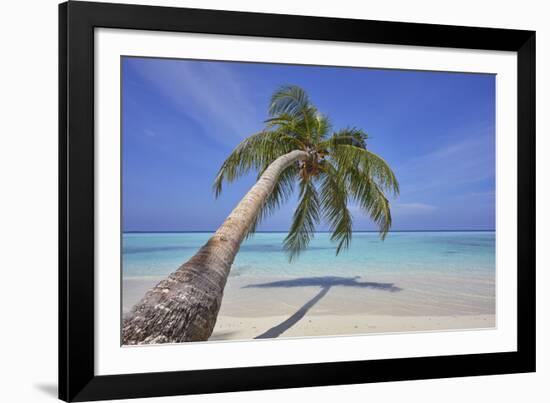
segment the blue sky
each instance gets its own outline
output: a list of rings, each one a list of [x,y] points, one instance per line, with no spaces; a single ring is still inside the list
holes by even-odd
[[[364,129],[370,136],[369,147],[392,166],[401,186],[401,195],[392,201],[393,230],[412,230],[495,229],[495,80],[493,75],[308,66],[137,58],[122,58],[122,130],[123,225],[124,231],[214,231],[255,181],[255,173],[225,187],[220,198],[215,199],[211,185],[222,162],[242,139],[260,130],[267,115],[268,102],[272,92],[282,85],[291,84],[303,87],[320,111],[329,115],[335,129],[353,126]],[[287,231],[296,202],[294,196],[282,209],[265,221],[260,230]],[[355,230],[372,230],[376,227],[352,204]],[[318,229],[327,230],[323,223]]]

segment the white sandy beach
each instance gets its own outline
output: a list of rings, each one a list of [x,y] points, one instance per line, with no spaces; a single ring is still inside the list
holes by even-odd
[[[400,316],[361,314],[349,315],[321,315],[309,312],[305,317],[278,336],[279,330],[277,326],[283,324],[280,328],[287,328],[284,324],[289,318],[285,316],[277,316],[258,318],[219,316],[214,332],[209,340],[244,340],[257,338],[286,337],[304,337],[379,333],[410,332],[444,330],[475,329],[491,328],[495,326],[495,315],[428,316]]]
[[[265,277],[230,276],[214,332],[209,340],[242,340],[257,338],[323,336],[394,332],[411,332],[441,330],[495,328],[495,306],[494,281],[483,277],[453,277],[431,273],[425,276],[389,275],[377,274],[375,278],[327,276],[315,278]],[[123,314],[150,288],[155,285],[161,278],[126,278],[123,283]]]

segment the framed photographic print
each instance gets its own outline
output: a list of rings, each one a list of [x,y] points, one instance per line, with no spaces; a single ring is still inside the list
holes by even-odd
[[[60,86],[59,398],[78,401],[524,372],[535,371],[535,32],[527,31],[98,3],[70,2],[59,5]]]

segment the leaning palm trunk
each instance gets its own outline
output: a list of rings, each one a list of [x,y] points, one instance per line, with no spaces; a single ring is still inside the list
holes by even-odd
[[[177,343],[187,341],[206,341],[212,333],[221,304],[224,288],[233,262],[241,243],[248,233],[283,171],[297,161],[305,160],[309,155],[306,151],[294,150],[278,158],[269,165],[257,182],[243,198],[206,244],[188,261],[149,291],[124,319],[122,330],[122,344]]]

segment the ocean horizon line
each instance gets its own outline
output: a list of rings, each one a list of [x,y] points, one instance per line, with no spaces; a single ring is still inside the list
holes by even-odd
[[[401,233],[424,232],[496,232],[496,229],[429,229],[425,230],[393,230],[387,231],[390,233]],[[213,233],[217,230],[127,230],[121,232],[125,234],[128,233]],[[289,231],[277,230],[265,230],[261,231],[255,231],[255,233],[286,233]],[[354,230],[353,233],[377,233],[380,231],[374,230]],[[333,231],[324,230],[319,231],[315,231],[314,233],[330,233]]]

